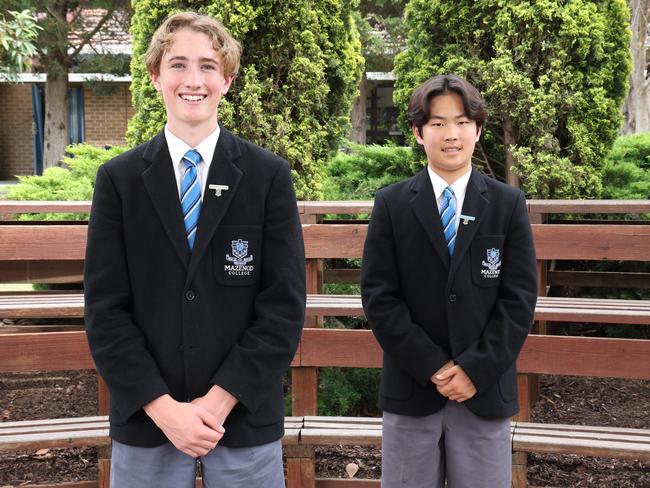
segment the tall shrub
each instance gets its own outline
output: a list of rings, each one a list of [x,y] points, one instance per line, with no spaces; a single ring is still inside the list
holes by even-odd
[[[477,149],[476,156],[497,176],[523,188],[529,197],[546,198],[596,197],[601,191],[600,173],[604,159],[616,138],[622,120],[620,108],[627,92],[627,82],[630,69],[629,38],[629,12],[625,0],[541,0],[532,2],[521,0],[411,0],[406,9],[406,21],[410,28],[407,49],[396,58],[397,89],[394,97],[397,105],[404,109],[415,86],[434,74],[453,73],[466,77],[480,89],[488,104],[489,114],[484,141]]]
[[[136,4],[132,25],[133,43],[132,74],[132,91],[136,113],[129,125],[128,138],[131,143],[140,143],[157,133],[164,125],[165,115],[161,99],[157,96],[144,66],[144,54],[151,36],[167,15],[180,10],[193,10],[219,18],[244,47],[240,73],[220,108],[220,120],[234,132],[280,155],[290,162],[298,197],[304,199],[321,198],[324,164],[335,151],[349,124],[349,113],[363,67],[357,30],[351,14],[356,5],[354,0],[299,0],[288,2],[277,0],[257,0],[224,2],[140,0]]]

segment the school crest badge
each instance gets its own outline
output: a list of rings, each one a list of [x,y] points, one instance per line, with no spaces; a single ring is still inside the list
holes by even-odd
[[[500,275],[501,259],[500,254],[500,250],[496,248],[490,248],[486,250],[486,260],[483,260],[482,263],[481,275],[486,278],[498,278]]]
[[[238,239],[231,241],[231,245],[232,255],[226,254],[226,260],[232,263],[237,266],[243,266],[249,264],[253,259],[253,255],[248,256],[249,244],[247,240]]]

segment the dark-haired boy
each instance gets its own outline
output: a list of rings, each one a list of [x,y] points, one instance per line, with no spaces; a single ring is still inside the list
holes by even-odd
[[[428,167],[414,177],[377,191],[364,251],[361,282],[364,311],[385,355],[378,404],[383,411],[382,488],[411,487],[460,488],[508,488],[511,483],[510,417],[518,411],[515,361],[532,324],[536,295],[536,265],[532,238],[523,192],[486,177],[471,167],[471,157],[487,115],[484,103],[477,89],[463,79],[450,74],[429,79],[412,92],[407,116],[415,138],[427,154]]]
[[[168,18],[154,34],[147,53],[147,66],[156,89],[161,93],[168,114],[165,129],[149,141],[104,164],[98,171],[89,226],[85,273],[86,319],[87,335],[94,359],[111,392],[110,433],[112,439],[111,488],[194,488],[196,465],[200,457],[204,487],[279,488],[284,486],[281,442],[284,410],[282,379],[297,348],[304,315],[305,293],[305,265],[302,235],[288,162],[236,136],[218,124],[218,107],[239,68],[240,47],[219,21],[196,13],[179,13]]]

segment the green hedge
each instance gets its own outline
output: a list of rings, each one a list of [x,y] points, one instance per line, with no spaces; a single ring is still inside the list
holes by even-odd
[[[87,144],[77,144],[66,147],[67,156],[63,159],[64,167],[54,167],[46,169],[42,176],[19,176],[19,183],[13,186],[6,195],[6,199],[15,200],[60,201],[83,201],[92,199],[96,174],[100,165],[125,151],[126,147],[115,147],[108,149],[103,149]],[[86,220],[89,215],[80,213],[24,214],[20,216],[20,220]]]
[[[421,169],[426,163],[420,152],[407,147],[370,145],[360,145],[347,143],[344,150],[328,161],[326,169],[325,196],[326,200],[357,200],[372,199],[378,189],[413,175]]]

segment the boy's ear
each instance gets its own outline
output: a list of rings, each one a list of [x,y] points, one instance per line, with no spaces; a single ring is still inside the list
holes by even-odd
[[[153,84],[156,90],[159,91],[161,90],[161,85],[159,79],[159,73],[149,72]]]
[[[414,125],[411,127],[412,132],[416,139],[418,143],[418,144],[423,145],[424,143],[420,133],[420,128]]]
[[[480,136],[482,132],[482,126],[478,126],[477,129],[476,143],[480,138]]]
[[[224,75],[224,79],[225,83],[222,90],[222,95],[225,95],[229,90],[232,83],[236,77],[236,75],[232,74],[230,75]]]

